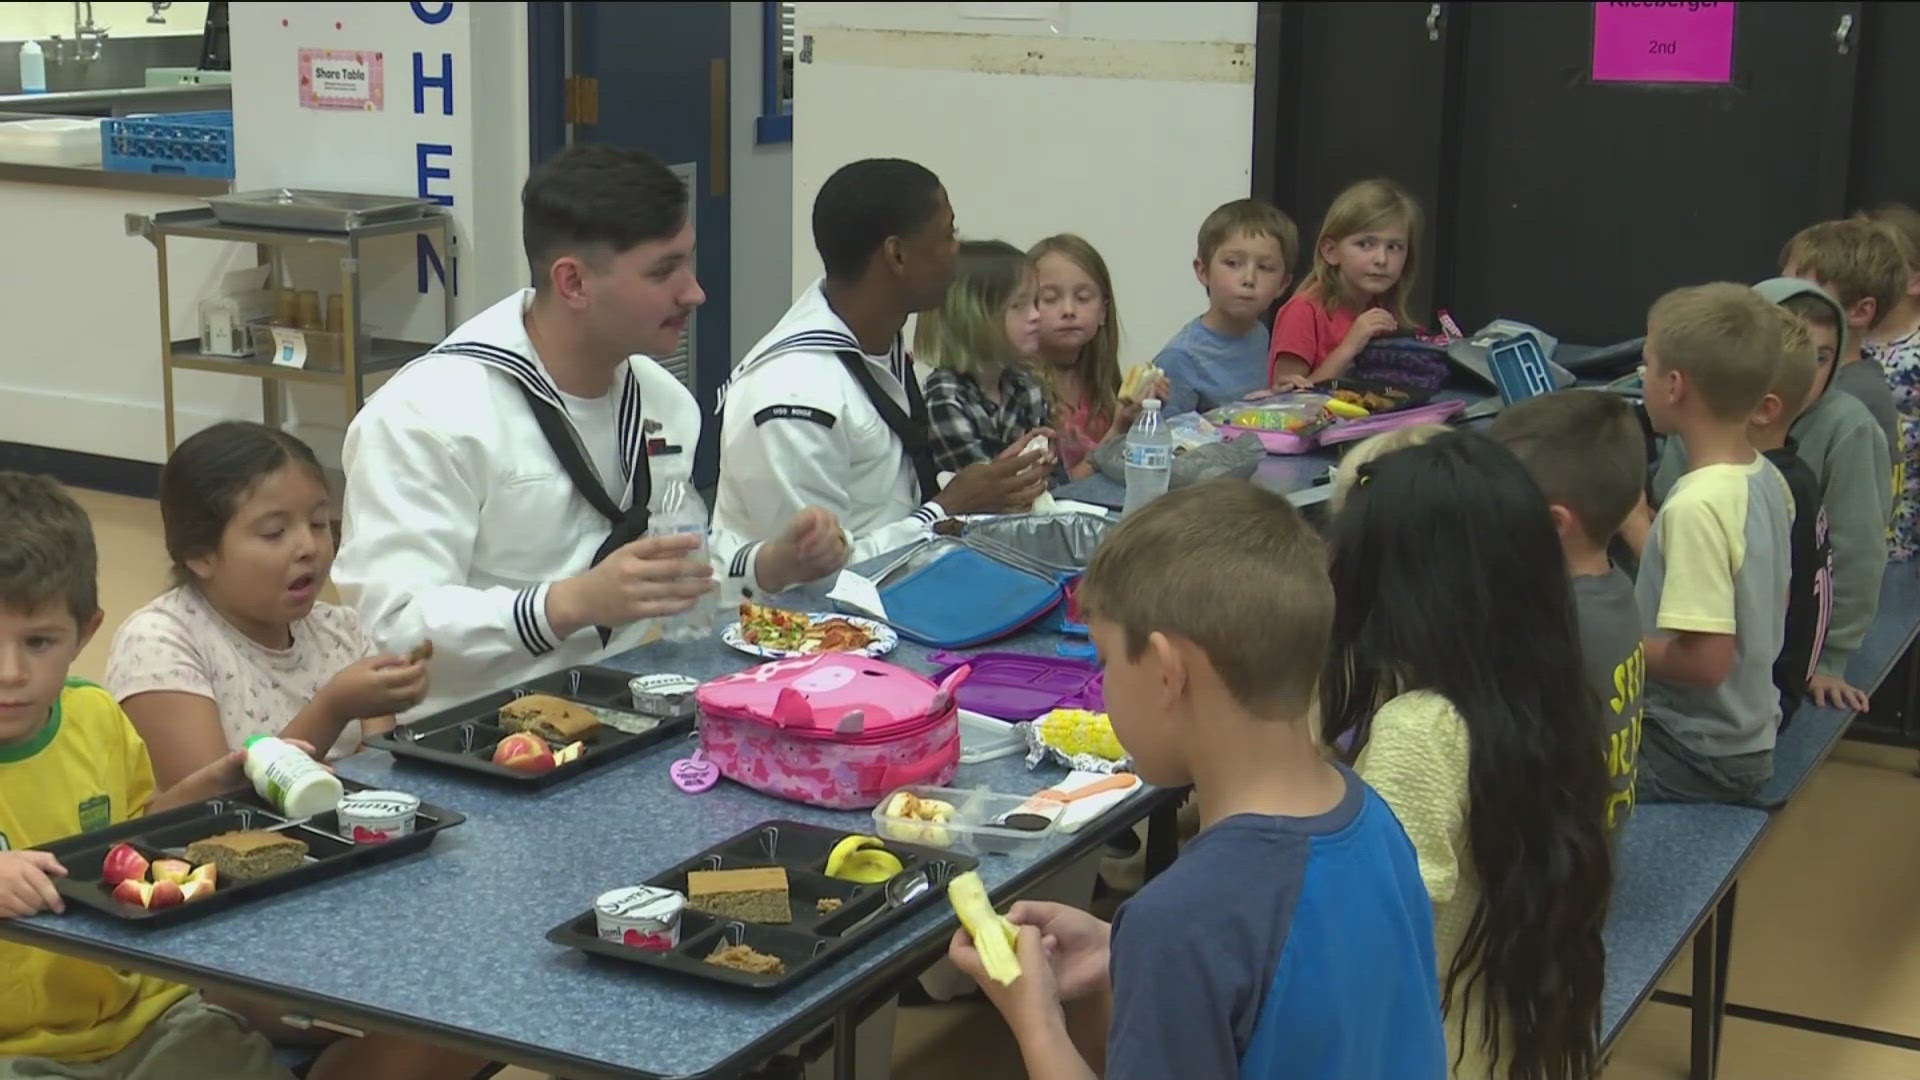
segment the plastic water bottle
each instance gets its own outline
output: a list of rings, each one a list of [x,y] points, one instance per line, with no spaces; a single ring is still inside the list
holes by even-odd
[[[44,50],[37,41],[29,39],[22,44],[18,54],[19,76],[23,93],[32,94],[44,93],[47,91]]]
[[[708,559],[707,535],[709,527],[708,509],[697,491],[687,481],[675,480],[669,483],[662,495],[660,509],[650,516],[649,533],[656,536],[694,535],[700,539],[700,546],[683,557],[699,562]],[[714,597],[708,596],[696,601],[694,606],[682,614],[662,619],[660,628],[663,639],[678,642],[700,641],[710,637],[714,627],[717,605]]]
[[[1126,438],[1124,451],[1126,488],[1122,514],[1127,515],[1167,492],[1170,478],[1172,455],[1172,437],[1162,422],[1160,411],[1162,403],[1157,399],[1150,398],[1142,402],[1142,410]]]

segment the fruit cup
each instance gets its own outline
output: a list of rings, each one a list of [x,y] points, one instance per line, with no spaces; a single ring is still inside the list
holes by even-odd
[[[598,936],[603,940],[653,951],[668,951],[679,945],[681,916],[687,899],[681,893],[658,887],[641,885],[614,889],[596,897],[594,907]]]

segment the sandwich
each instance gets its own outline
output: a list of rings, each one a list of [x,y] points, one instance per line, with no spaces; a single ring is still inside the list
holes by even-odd
[[[601,726],[599,719],[585,707],[550,695],[532,694],[512,700],[501,707],[498,715],[501,726],[510,732],[529,732],[551,741],[564,744],[583,739]]]
[[[184,858],[191,864],[213,863],[216,867],[219,880],[245,880],[265,877],[298,867],[305,859],[309,849],[303,841],[277,832],[250,830],[223,833],[194,842],[187,847]]]

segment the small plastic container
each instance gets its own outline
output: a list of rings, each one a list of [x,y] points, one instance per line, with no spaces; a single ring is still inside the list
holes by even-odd
[[[654,886],[641,885],[618,888],[602,894],[593,903],[598,936],[603,940],[654,951],[669,951],[679,946],[681,919],[687,898],[679,892]]]
[[[878,837],[966,853],[1009,854],[1040,842],[1055,831],[1055,822],[1049,818],[1041,829],[1021,829],[998,824],[1008,814],[1017,812],[1032,799],[1032,794],[1010,795],[983,788],[970,790],[914,784],[889,794],[872,812]],[[926,821],[919,818],[889,815],[887,809],[901,791],[920,799],[944,802],[955,808],[951,818],[943,822]]]
[[[686,675],[661,673],[634,677],[629,681],[628,688],[634,707],[643,713],[668,719],[678,719],[694,716],[696,709],[694,694],[698,687],[698,681]]]
[[[961,747],[960,760],[961,764],[976,764],[1027,752],[1027,746],[1020,730],[1011,723],[961,708],[959,712]]]
[[[417,797],[403,792],[384,790],[367,790],[342,795],[336,808],[340,833],[357,844],[380,843],[411,834],[421,802]]]

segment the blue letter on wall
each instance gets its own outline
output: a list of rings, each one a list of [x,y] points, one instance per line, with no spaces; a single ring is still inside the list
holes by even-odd
[[[448,116],[454,115],[452,56],[448,53],[442,53],[440,60],[440,74],[430,77],[424,72],[424,55],[416,50],[412,55],[413,82],[413,106],[416,115],[425,114],[425,94],[428,88],[438,88],[442,93],[442,114]]]
[[[411,4],[412,10],[421,21],[430,25],[440,24],[446,21],[451,15],[455,5],[450,2],[440,4],[437,11],[429,12],[426,4],[414,0]]]
[[[450,169],[429,165],[430,157],[452,158],[453,147],[446,144],[417,143],[416,148],[417,177],[418,181],[417,190],[419,198],[426,198],[445,206],[452,206],[455,200],[451,194],[437,193],[429,190],[430,181],[450,178]]]
[[[443,288],[448,288],[458,296],[457,261],[453,262],[451,283],[449,280],[449,269],[442,262],[431,241],[425,233],[417,234],[417,282],[419,294],[426,295],[429,287],[429,267]]]

